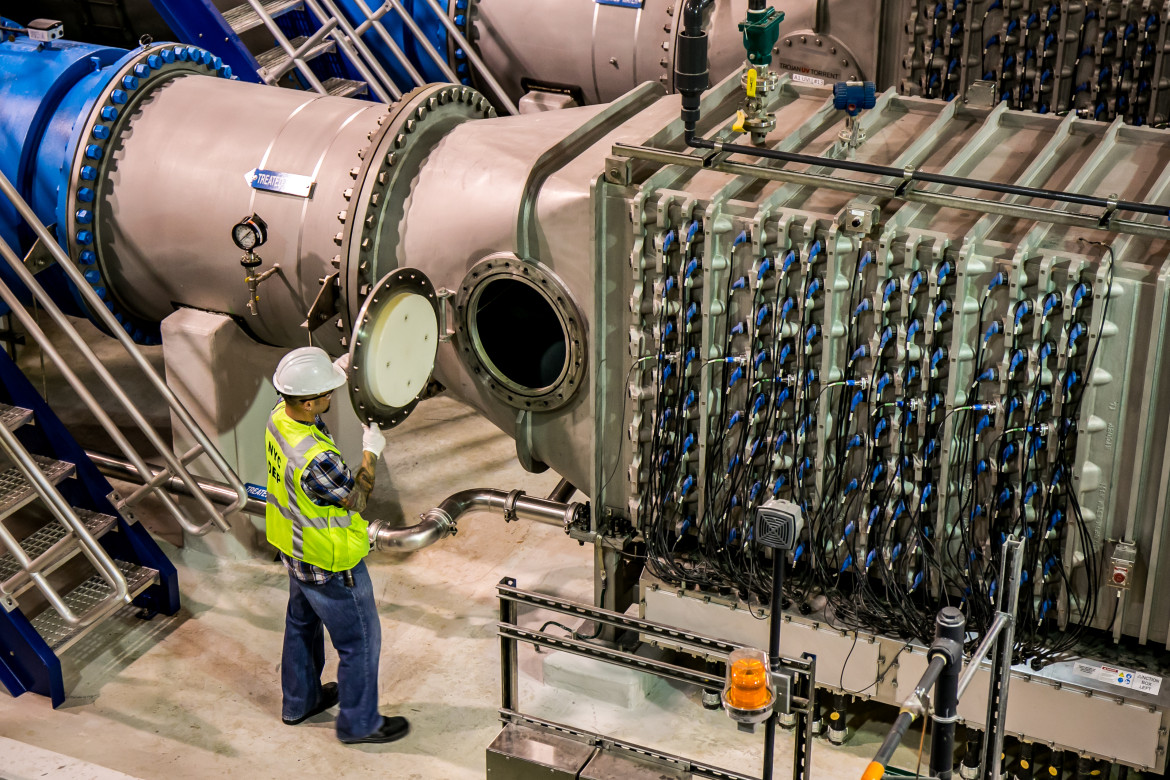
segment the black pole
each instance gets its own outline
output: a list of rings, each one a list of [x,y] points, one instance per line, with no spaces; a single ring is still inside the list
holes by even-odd
[[[771,606],[769,621],[769,643],[768,656],[770,670],[773,680],[780,671],[780,635],[782,620],[782,590],[785,552],[779,549],[773,549]],[[765,735],[762,779],[772,780],[775,745],[775,739],[778,713],[775,708],[765,723]]]
[[[950,780],[953,772],[954,746],[958,698],[958,682],[960,677],[963,641],[965,637],[965,617],[956,607],[945,607],[936,615],[936,637],[930,654],[943,656],[946,662],[935,687],[932,737],[930,755],[930,773],[941,780]]]

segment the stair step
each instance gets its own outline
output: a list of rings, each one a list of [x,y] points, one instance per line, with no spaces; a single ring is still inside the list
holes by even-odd
[[[0,423],[9,430],[13,431],[20,427],[30,420],[33,415],[33,411],[25,408],[0,404]]]
[[[85,627],[70,626],[52,607],[48,607],[30,622],[54,652],[61,653],[103,621],[99,620]],[[62,597],[64,602],[77,616],[83,616],[111,594],[113,589],[100,575],[96,574]],[[153,584],[159,575],[157,570],[122,561],[115,561],[127,580],[130,597],[136,597]],[[127,606],[123,605],[112,609],[111,615]]]
[[[277,70],[289,62],[290,57],[281,47],[277,46],[256,56],[257,61],[262,68],[269,71]],[[321,55],[336,50],[336,42],[332,39],[326,39],[318,43],[305,52],[303,59],[309,61]],[[290,41],[291,46],[295,50],[302,46],[306,40],[306,36],[298,36]]]
[[[249,4],[245,3],[241,5],[223,12],[222,16],[231,28],[238,34],[263,25],[261,18]],[[261,6],[269,16],[275,18],[293,10],[299,10],[303,8],[303,0],[263,0]]]
[[[70,534],[60,522],[53,520],[25,538],[20,543],[22,548],[31,559],[35,559]],[[100,538],[115,524],[116,517],[84,509],[73,508],[79,519],[94,538]],[[0,558],[0,583],[23,570],[14,557],[9,553]],[[49,563],[41,572],[47,574],[71,558],[81,549],[80,545],[74,544],[55,560]],[[31,582],[12,595],[19,596],[21,592],[32,586]]]
[[[366,82],[333,77],[322,82],[329,95],[343,97],[347,97],[364,94],[368,91],[368,85]]]
[[[36,491],[19,468],[13,466],[0,474],[0,521],[38,497]],[[51,484],[55,484],[72,475],[75,469],[75,464],[37,455],[32,455],[42,472]]]

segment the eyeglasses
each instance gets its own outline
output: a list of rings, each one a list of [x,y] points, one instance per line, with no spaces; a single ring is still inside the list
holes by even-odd
[[[332,390],[315,396],[308,397],[301,400],[305,403],[312,401],[319,400],[330,396],[335,392]]]

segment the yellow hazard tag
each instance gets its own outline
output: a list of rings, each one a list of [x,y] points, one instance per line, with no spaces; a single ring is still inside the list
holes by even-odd
[[[738,110],[735,121],[732,128],[734,132],[741,133],[745,132],[744,123],[746,120],[746,116],[743,110]]]
[[[747,71],[746,78],[746,93],[748,97],[756,98],[758,74],[755,68],[752,68]]]

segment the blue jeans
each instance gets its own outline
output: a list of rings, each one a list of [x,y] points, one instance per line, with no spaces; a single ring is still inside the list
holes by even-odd
[[[352,569],[354,587],[348,588],[341,573],[334,574],[325,584],[318,585],[299,581],[290,574],[289,600],[287,609],[281,672],[283,696],[282,716],[286,719],[299,719],[315,707],[321,695],[321,676],[324,665],[324,629],[328,630],[333,645],[339,655],[338,678],[340,711],[335,725],[338,739],[352,739],[370,735],[381,726],[381,716],[378,710],[378,671],[381,641],[381,631],[370,578],[365,562],[361,562]]]

